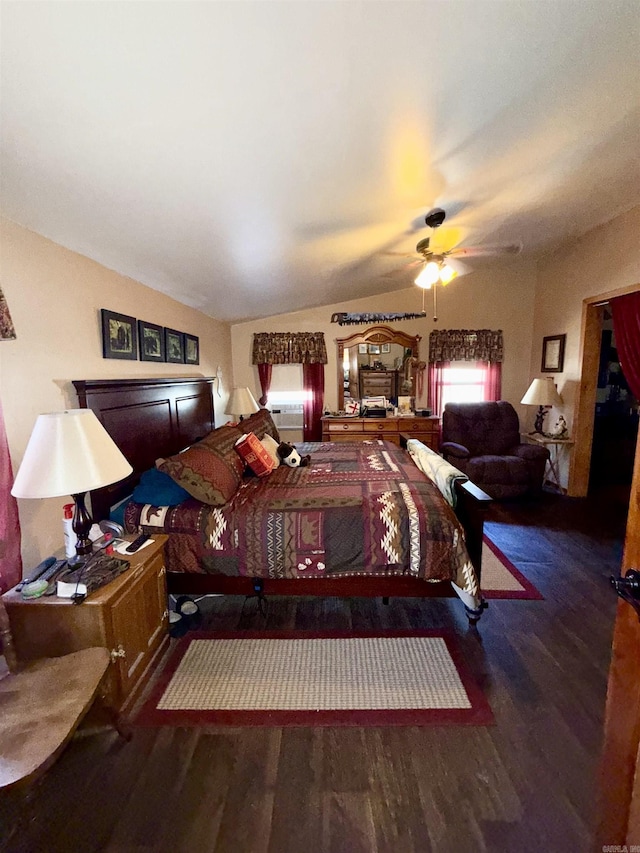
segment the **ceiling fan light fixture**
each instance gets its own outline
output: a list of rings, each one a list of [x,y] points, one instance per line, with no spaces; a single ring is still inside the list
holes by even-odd
[[[415,280],[415,284],[424,289],[429,289],[440,279],[440,269],[438,264],[434,261],[428,261]]]
[[[443,263],[440,268],[439,275],[441,281],[443,285],[448,283],[457,276],[457,272],[451,267],[447,264]]]

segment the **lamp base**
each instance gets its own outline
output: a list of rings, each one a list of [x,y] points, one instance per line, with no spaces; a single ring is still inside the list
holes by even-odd
[[[72,524],[72,528],[77,537],[76,552],[77,556],[84,556],[92,553],[93,547],[89,534],[92,524],[92,520],[86,508],[85,503],[86,492],[72,495],[75,506]]]
[[[546,407],[540,405],[535,417],[534,428],[533,432],[529,434],[533,435],[537,434],[544,435],[543,427],[544,425],[544,419],[546,415]]]

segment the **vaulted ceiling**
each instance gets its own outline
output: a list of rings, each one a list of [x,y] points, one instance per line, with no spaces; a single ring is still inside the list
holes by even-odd
[[[545,252],[640,202],[640,5],[619,0],[372,2],[2,2],[1,213],[20,224],[220,319],[243,320],[408,287],[416,273],[402,266],[422,236],[423,214],[437,204],[449,213],[437,236],[443,246],[522,242],[527,253]]]

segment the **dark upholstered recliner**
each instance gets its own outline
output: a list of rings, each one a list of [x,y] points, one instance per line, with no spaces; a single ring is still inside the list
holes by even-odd
[[[523,495],[540,493],[542,487],[546,462],[550,453],[544,446],[521,443],[520,439],[518,415],[511,404],[505,401],[476,403],[450,403],[445,406],[442,424],[442,454],[452,464],[467,474],[473,482],[497,500],[513,498]]]

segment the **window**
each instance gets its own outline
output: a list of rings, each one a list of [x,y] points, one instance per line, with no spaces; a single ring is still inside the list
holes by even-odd
[[[442,370],[442,410],[448,402],[482,402],[491,398],[486,396],[487,392],[487,366],[477,364],[470,366],[469,362],[453,362]]]

